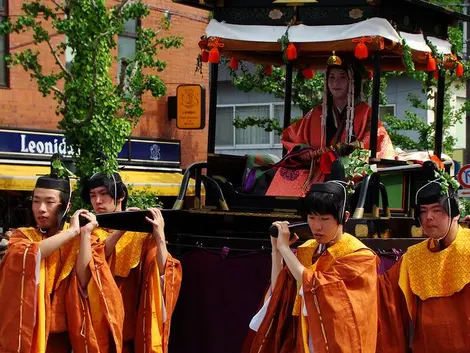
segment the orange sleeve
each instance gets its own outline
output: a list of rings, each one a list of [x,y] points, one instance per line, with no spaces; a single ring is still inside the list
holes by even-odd
[[[37,243],[33,242],[26,238],[21,231],[16,230],[10,239],[8,250],[0,264],[0,351],[3,353],[29,353],[32,345],[36,314],[36,267],[39,263],[39,248]]]
[[[398,284],[401,262],[401,260],[386,272],[378,277],[378,295],[379,317],[379,329],[377,341],[377,353],[407,353],[407,348],[409,325],[409,320],[406,307],[406,303],[400,289]]]
[[[171,318],[175,308],[181,286],[182,278],[182,267],[180,261],[174,258],[169,254],[166,264],[164,278],[164,296],[167,314],[167,318],[164,324],[164,352],[167,352],[169,340],[171,323]]]
[[[268,305],[266,314],[257,332],[250,332],[244,343],[243,353],[248,353],[298,352],[302,351],[299,348],[302,343],[302,337],[298,317],[292,315],[297,292],[297,282],[290,272],[287,267],[283,267],[276,280],[271,299]]]
[[[92,251],[92,259],[90,263],[91,277],[87,292],[82,288],[75,271],[72,272],[66,299],[67,315],[67,320],[69,335],[75,353],[96,352],[103,352],[115,350],[107,347],[114,347],[117,352],[122,351],[122,334],[124,319],[124,308],[121,295],[110,270],[105,260],[104,246],[93,246]]]
[[[310,120],[312,117],[314,109],[312,109],[301,119],[297,121],[285,129],[281,137],[281,142],[288,152],[289,152],[296,146],[300,144],[305,144],[310,145],[311,141],[309,140],[310,128]],[[320,134],[320,131],[316,133]]]
[[[372,268],[377,269],[377,257],[369,249],[363,249],[337,259],[333,265],[326,271],[314,271],[306,268],[303,273],[303,281],[304,291],[316,290],[318,287],[327,285],[336,282],[345,282],[353,280]]]
[[[161,287],[160,275],[156,258],[157,247],[153,246],[146,253],[145,259],[143,263],[143,271],[140,300],[135,338],[135,350],[144,353],[158,353],[162,352],[166,353],[168,349],[168,341],[170,333],[171,317],[174,310],[181,286],[182,274],[182,268],[180,262],[174,258],[169,254],[167,260],[164,274],[163,275],[163,291]],[[162,300],[165,302],[166,319],[163,323],[163,313],[160,314]]]
[[[304,294],[313,346],[315,351],[324,351],[327,346],[330,353],[351,353],[356,352],[375,353],[377,342],[378,319],[377,296],[377,257],[370,250],[359,250],[354,253],[338,258],[334,264],[325,272],[305,270],[303,276]],[[324,328],[324,335],[316,334],[320,328]]]

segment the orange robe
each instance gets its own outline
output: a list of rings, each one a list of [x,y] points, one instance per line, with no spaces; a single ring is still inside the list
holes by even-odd
[[[297,249],[297,257],[305,267],[302,284],[304,301],[299,294],[299,286],[285,267],[278,278],[264,318],[251,345],[250,353],[309,353],[309,337],[315,353],[348,353],[352,352],[375,353],[377,332],[377,273],[378,257],[361,242],[351,235],[345,233],[343,239],[329,248],[312,264],[312,259],[319,245],[313,240],[308,241]],[[308,316],[303,314],[305,308]]]
[[[289,153],[295,146],[302,145],[307,145],[311,147],[315,150],[327,147],[321,144],[321,125],[322,107],[318,106],[312,110],[304,117],[284,130],[281,139],[283,145]],[[304,185],[312,172],[307,169],[294,170],[281,167],[276,173],[266,194],[273,196],[304,196],[306,189]],[[362,102],[355,106],[354,129],[354,134],[358,141],[362,142],[365,149],[370,149],[370,131],[371,107],[366,103]],[[391,140],[387,132],[379,120],[377,143],[377,158],[393,159],[395,155]],[[316,182],[323,182],[325,179],[325,175],[321,173],[318,163],[313,169],[309,184]],[[347,139],[347,133],[345,128],[339,142],[344,143]],[[328,141],[329,147],[333,141]]]
[[[412,352],[421,353],[457,353],[470,352],[470,231],[460,227],[457,236],[453,243],[446,249],[436,252],[430,250],[430,241],[426,240],[409,248],[400,261],[383,275],[379,276],[379,331],[377,352],[390,353],[402,353],[409,352],[408,347],[411,346]]]
[[[166,353],[168,349],[168,342],[170,333],[171,319],[179,293],[182,277],[182,270],[180,262],[169,255],[167,259],[162,287],[161,278],[156,257],[157,251],[156,243],[150,233],[125,232],[117,243],[114,251],[108,261],[124,302],[125,318],[123,334],[124,338],[124,353],[130,352],[141,353]],[[112,232],[98,227],[95,232],[100,241],[96,246],[103,246],[106,238]],[[164,313],[162,309],[162,303],[166,304]]]
[[[92,277],[87,288],[87,293],[82,289],[74,269],[79,248],[80,238],[76,237],[64,245],[47,258],[41,258],[38,244],[45,237],[36,228],[18,228],[10,239],[9,247],[0,267],[0,352],[5,353],[63,353],[83,353],[115,351],[119,353],[122,349],[122,329],[124,314],[121,298],[103,254],[93,251],[90,267]],[[95,326],[96,312],[101,312],[102,324]],[[99,337],[106,337],[106,341],[102,341]]]

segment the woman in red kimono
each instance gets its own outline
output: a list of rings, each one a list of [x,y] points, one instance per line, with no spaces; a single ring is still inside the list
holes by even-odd
[[[322,154],[317,152],[326,147],[342,144],[352,144],[366,149],[370,148],[370,127],[371,109],[369,105],[361,100],[362,71],[360,63],[354,59],[342,59],[334,54],[328,60],[323,104],[312,109],[301,119],[284,130],[281,139],[283,145],[290,153],[296,148],[300,150],[306,145],[310,148],[302,150],[303,167],[289,168],[284,167],[281,163],[265,195],[280,196],[304,196],[312,183],[325,181],[326,172],[319,167],[319,156]],[[379,122],[377,145],[377,158],[394,158],[394,150],[390,138],[383,125]]]

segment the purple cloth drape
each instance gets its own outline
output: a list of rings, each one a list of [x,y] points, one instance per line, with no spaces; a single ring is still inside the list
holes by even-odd
[[[181,257],[183,272],[183,278],[181,290],[172,320],[171,334],[169,348],[169,353],[240,353],[244,341],[247,335],[250,321],[257,311],[269,284],[270,277],[271,257],[269,252],[263,253],[255,253],[233,256],[230,251],[218,253],[202,249],[198,249]]]

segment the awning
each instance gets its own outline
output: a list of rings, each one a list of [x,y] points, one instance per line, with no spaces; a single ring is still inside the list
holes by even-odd
[[[344,25],[327,25],[309,26],[305,25],[279,26],[235,25],[237,24],[222,23],[212,19],[206,29],[206,33],[207,37],[217,37],[229,40],[251,42],[256,42],[277,43],[280,37],[287,32],[290,41],[294,43],[312,43],[331,42],[352,39],[365,36],[379,36],[396,42],[400,42],[400,36],[393,27],[386,19],[380,18],[371,18],[357,23]]]
[[[222,55],[256,63],[260,62],[266,64],[283,65],[281,46],[279,40],[283,35],[287,34],[289,42],[294,43],[301,54],[295,64],[298,68],[307,67],[323,70],[325,66],[325,59],[331,55],[331,51],[344,52],[354,52],[358,42],[363,41],[370,52],[382,52],[382,70],[404,70],[402,40],[405,39],[411,51],[416,70],[427,70],[428,57],[431,52],[428,42],[435,46],[437,51],[450,59],[445,61],[445,68],[452,69],[456,66],[456,57],[452,54],[451,45],[448,41],[430,36],[426,38],[421,34],[397,32],[390,22],[384,18],[374,17],[356,23],[343,25],[323,25],[309,26],[305,25],[279,26],[239,25],[222,22],[212,19],[206,29],[206,39],[201,40],[199,44],[202,49],[209,49],[216,44]],[[369,56],[363,63],[368,67],[373,64]]]
[[[127,185],[131,185],[134,190],[143,190],[147,189],[156,193],[161,196],[177,196],[178,194],[183,176],[181,173],[173,172],[147,171],[138,171],[126,170],[120,172],[122,179]],[[8,164],[0,164],[0,190],[32,191],[34,187],[38,176],[49,174],[50,168],[46,166],[20,165]],[[188,188],[187,195],[192,196],[195,192],[195,181],[191,180]],[[75,180],[72,180],[72,184],[75,184]]]

